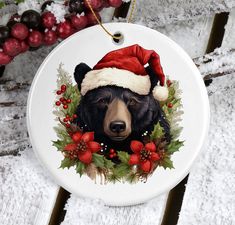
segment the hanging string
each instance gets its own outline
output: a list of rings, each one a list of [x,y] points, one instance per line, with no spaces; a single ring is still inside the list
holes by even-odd
[[[106,29],[102,23],[97,16],[91,5],[90,0],[85,0],[87,3],[90,10],[94,16],[96,20],[103,30],[110,36],[114,39],[119,40],[120,40],[124,37],[122,35],[118,36],[114,35]],[[130,15],[127,21],[129,24],[132,20],[133,16],[136,3],[136,0],[133,0],[131,8]]]

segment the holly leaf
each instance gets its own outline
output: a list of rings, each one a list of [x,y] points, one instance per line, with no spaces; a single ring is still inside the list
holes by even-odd
[[[115,172],[114,173],[120,178],[121,178],[127,175],[130,171],[130,165],[129,165],[125,163],[121,163],[115,168]]]
[[[150,137],[151,141],[152,140],[162,137],[164,135],[163,130],[163,129],[158,122],[154,127],[154,129]]]
[[[59,150],[63,150],[65,146],[64,142],[61,140],[56,140],[58,141],[53,141],[53,146],[54,146]]]
[[[172,141],[167,147],[167,152],[171,154],[172,154],[177,151],[179,151],[180,147],[181,147],[185,144],[184,143],[183,141],[175,140],[177,141]]]
[[[113,168],[115,164],[110,160],[109,160],[104,157],[104,160],[105,168],[110,169],[112,169]]]
[[[169,168],[170,169],[174,169],[173,162],[169,157],[165,157],[161,162],[160,165],[165,169]]]
[[[75,161],[68,158],[64,158],[61,162],[60,168],[65,169],[63,168],[68,168],[68,169],[73,166],[75,165]]]
[[[92,156],[92,159],[95,165],[100,168],[105,168],[105,163],[104,156],[100,155],[96,153],[95,152]]]
[[[130,157],[130,156],[127,152],[121,151],[116,152],[118,153],[118,156],[122,163],[128,164]]]
[[[85,168],[85,164],[80,161],[79,160],[76,164],[76,172],[79,173],[80,177],[84,174]]]

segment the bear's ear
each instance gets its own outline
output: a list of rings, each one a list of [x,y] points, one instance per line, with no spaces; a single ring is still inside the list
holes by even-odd
[[[150,78],[151,84],[151,90],[150,90],[152,93],[153,88],[157,85],[158,81],[159,81],[154,71],[153,70],[150,66],[147,66],[145,69]]]
[[[79,91],[81,90],[81,85],[82,81],[84,78],[86,74],[87,73],[92,70],[88,65],[84,63],[81,63],[77,65],[74,72],[74,76],[75,80],[77,83]]]

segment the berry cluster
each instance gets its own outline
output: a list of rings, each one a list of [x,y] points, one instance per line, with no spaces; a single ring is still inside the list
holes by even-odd
[[[24,12],[21,16],[17,14],[13,15],[6,26],[0,26],[0,66],[9,64],[13,59],[16,56],[28,50],[35,50],[44,45],[52,45],[56,43],[58,39],[64,39],[85,27],[97,24],[96,18],[89,9],[89,4],[86,2],[89,1],[98,18],[100,19],[99,11],[106,7],[118,7],[122,4],[122,0],[73,0],[65,1],[63,7],[69,12],[64,15],[63,21],[58,20],[58,19],[54,13],[48,10],[54,4],[59,4],[50,0],[45,2],[41,6],[41,13],[31,9]]]
[[[110,149],[109,154],[109,158],[112,159],[118,156],[117,155],[117,154],[115,150],[114,149]]]

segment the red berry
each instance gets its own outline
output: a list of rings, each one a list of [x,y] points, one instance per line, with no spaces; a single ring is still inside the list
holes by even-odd
[[[118,155],[115,153],[113,153],[113,156],[116,157]]]
[[[68,128],[70,128],[71,125],[67,123],[66,126]]]
[[[12,61],[10,60],[14,59],[12,57],[8,55],[3,52],[0,52],[0,65],[6,65]]]
[[[71,99],[67,99],[66,101],[68,104],[71,103]]]
[[[28,44],[32,47],[38,47],[42,45],[43,41],[43,36],[41,32],[37,31],[33,31],[31,32],[30,33],[28,39]]]
[[[27,45],[25,41],[21,41],[20,43],[21,49],[21,53],[25,52],[29,49],[29,45],[28,44]]]
[[[76,119],[78,117],[75,113],[73,116],[73,119]]]
[[[66,99],[65,101],[64,99],[62,102],[63,105],[66,105],[67,103]]]
[[[79,142],[82,136],[83,135],[79,132],[76,132],[76,133],[72,135],[72,140],[75,142]]]
[[[59,100],[62,102],[65,100],[62,96]]]
[[[52,45],[56,43],[57,39],[57,35],[55,31],[51,30],[50,30],[46,32],[45,31],[44,38],[44,44],[47,45]]]
[[[52,28],[56,23],[56,18],[53,13],[49,12],[46,12],[42,14],[42,25],[46,28]]]
[[[167,107],[168,105],[168,108],[172,108],[173,106],[173,104],[172,103],[168,103]]]
[[[63,105],[63,108],[66,109],[68,108],[68,105]]]
[[[61,104],[61,102],[60,101],[56,101],[56,106],[60,106]]]
[[[67,86],[63,84],[62,86],[61,84],[61,90],[64,91],[65,91],[67,87],[65,87]]]
[[[70,118],[70,117],[67,113],[66,118]]]
[[[115,150],[114,149],[110,149],[110,153],[113,153],[111,154],[115,153]]]
[[[110,154],[109,157],[112,158],[115,156],[112,154]]]
[[[63,93],[59,90],[55,93],[57,93],[57,95],[61,95]]]
[[[86,16],[87,16],[89,26],[90,25],[94,25],[98,23],[98,22],[92,12],[88,12]],[[99,20],[100,22],[101,20],[101,18],[99,13],[97,12],[95,12],[96,15]]]
[[[62,23],[58,24],[56,29],[58,37],[59,37],[63,39],[64,39],[70,36],[73,32],[71,24],[69,21],[64,21],[66,22],[60,22]]]
[[[80,30],[86,27],[88,23],[88,20],[86,16],[84,16],[72,15],[70,19],[71,19],[71,23],[73,27],[77,30]]]
[[[13,26],[11,30],[11,35],[16,38],[20,40],[25,40],[23,39],[27,38],[28,34],[29,34],[29,30],[25,24],[21,23],[17,23],[14,25]]]
[[[122,3],[122,0],[108,0],[108,2],[111,7],[116,7],[114,8],[119,7],[120,7]]]
[[[10,38],[6,40],[3,45],[3,49],[6,54],[10,56],[14,56],[18,55],[21,51],[21,47],[20,43],[17,39],[13,38]]]
[[[63,122],[67,123],[68,122],[68,118],[64,118],[63,121]]]

